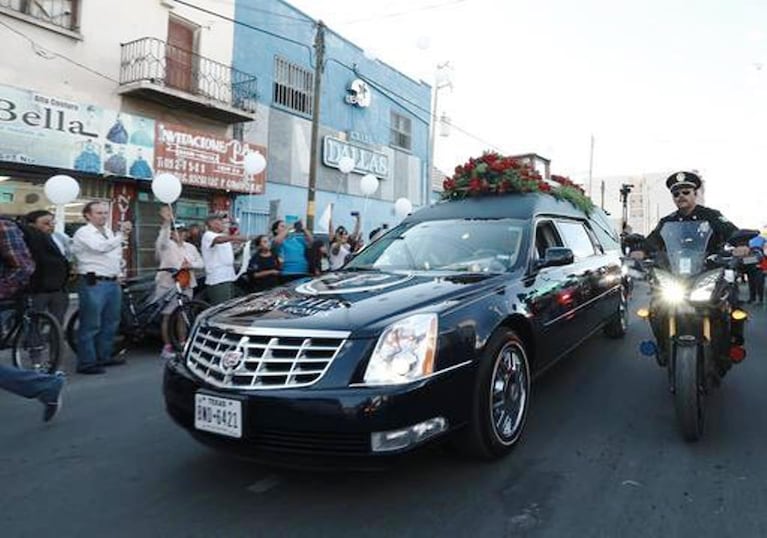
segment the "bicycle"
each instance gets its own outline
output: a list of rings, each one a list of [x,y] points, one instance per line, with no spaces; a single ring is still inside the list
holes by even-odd
[[[168,322],[170,342],[176,351],[182,351],[188,332],[197,316],[210,306],[206,302],[190,298],[183,292],[188,284],[190,275],[188,269],[159,269],[158,271],[170,272],[176,285],[156,300],[150,297],[138,305],[130,286],[143,282],[141,278],[127,279],[121,283],[122,300],[120,325],[113,348],[113,356],[123,355],[127,350],[130,344],[140,341],[152,331],[167,305],[173,301],[177,302],[176,308],[171,312]],[[79,325],[79,309],[71,315],[66,327],[66,340],[73,351],[77,353],[77,337]]]
[[[37,371],[51,374],[56,372],[60,363],[62,348],[62,329],[57,319],[49,312],[34,310],[31,296],[24,296],[19,299],[0,301],[0,319],[2,319],[2,335],[0,335],[0,349],[12,349],[12,363],[17,368]],[[5,320],[5,314],[11,310],[15,312]]]

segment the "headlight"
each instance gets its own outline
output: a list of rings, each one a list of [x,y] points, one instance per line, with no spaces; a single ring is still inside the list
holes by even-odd
[[[722,269],[717,269],[703,274],[694,284],[690,296],[690,301],[695,302],[706,302],[710,301],[711,297],[715,290],[718,282],[722,274]]]
[[[686,289],[683,283],[680,282],[670,275],[656,271],[656,275],[659,285],[662,299],[669,304],[678,304],[684,301],[686,297]]]
[[[380,385],[402,384],[417,380],[433,372],[438,330],[438,319],[436,314],[417,314],[396,322],[386,328],[380,337],[374,350],[364,376],[365,383]]]

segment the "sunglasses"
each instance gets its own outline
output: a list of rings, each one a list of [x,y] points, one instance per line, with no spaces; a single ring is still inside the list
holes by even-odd
[[[681,189],[673,191],[672,190],[672,194],[673,198],[677,198],[681,195],[687,196],[691,194],[693,190],[687,189]]]

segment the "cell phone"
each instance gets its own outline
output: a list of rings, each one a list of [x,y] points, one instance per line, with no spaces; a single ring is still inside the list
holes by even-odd
[[[353,211],[350,213],[352,217],[356,217],[360,215],[359,211]]]
[[[294,229],[297,231],[302,231],[303,229],[303,223],[300,221],[296,221],[294,224]]]

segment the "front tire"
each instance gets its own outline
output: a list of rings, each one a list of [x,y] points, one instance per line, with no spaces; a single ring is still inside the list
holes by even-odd
[[[676,345],[674,363],[674,399],[677,421],[684,439],[689,442],[697,441],[702,437],[705,417],[704,398],[699,377],[698,359],[699,345]]]
[[[629,321],[628,298],[628,291],[621,287],[618,309],[609,323],[605,325],[604,332],[607,337],[615,339],[622,338],[626,335]]]
[[[182,351],[190,330],[198,315],[211,306],[205,302],[197,300],[192,300],[185,303],[174,310],[170,315],[168,322],[168,335],[172,346],[178,352]]]
[[[12,355],[14,366],[20,369],[33,370],[45,373],[52,374],[56,372],[60,361],[63,341],[61,328],[56,318],[48,312],[40,312],[34,311],[27,314],[13,341]]]
[[[513,331],[505,329],[495,333],[488,343],[480,362],[473,397],[471,421],[457,439],[458,447],[465,453],[478,459],[491,460],[499,458],[507,454],[517,445],[524,429],[530,402],[530,370],[525,344]]]

